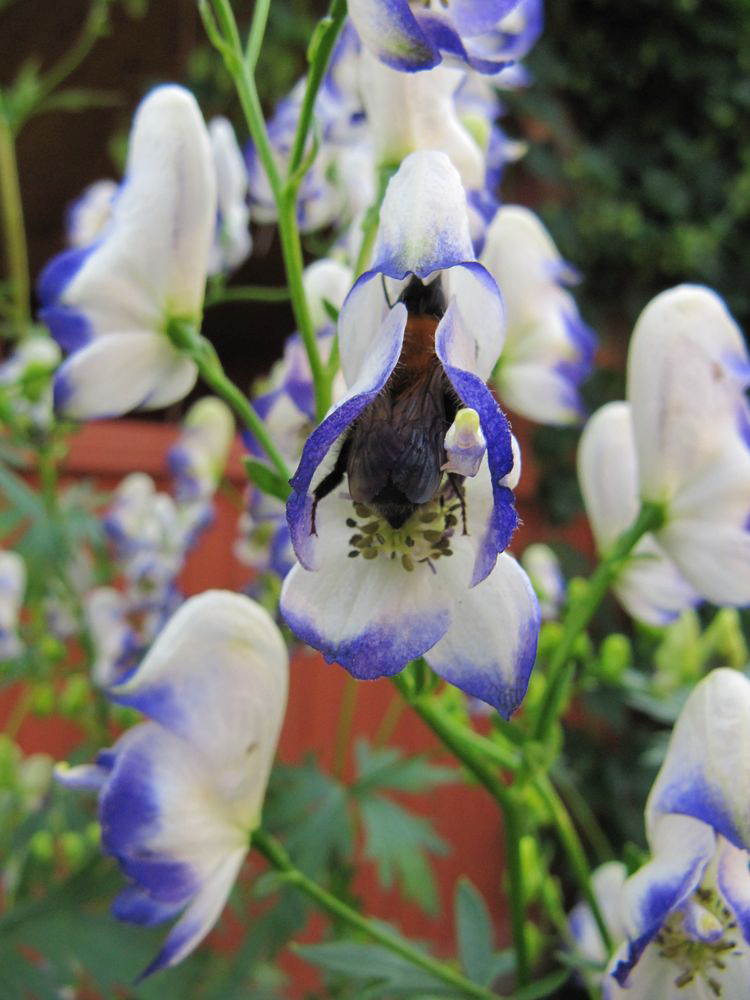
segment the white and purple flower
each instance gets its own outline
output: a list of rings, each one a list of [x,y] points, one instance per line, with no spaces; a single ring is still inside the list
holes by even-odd
[[[664,761],[646,805],[646,830],[653,858],[623,885],[621,911],[627,940],[611,960],[604,988],[606,1000],[654,1000],[705,1000],[716,997],[735,998],[746,997],[750,972],[750,681],[737,671],[723,668],[711,672],[691,693],[677,721]]]
[[[235,428],[233,416],[228,406],[220,398],[209,396],[201,399],[190,408],[183,421],[181,434],[168,453],[168,464],[173,477],[174,496],[183,504],[198,502],[210,503],[222,476],[234,438]]]
[[[22,605],[26,583],[26,566],[21,556],[11,550],[0,550],[0,661],[12,659],[19,655],[24,648],[18,632],[19,616]]]
[[[70,246],[76,248],[89,246],[99,237],[111,219],[113,207],[118,190],[118,184],[112,179],[100,179],[89,184],[75,201],[69,205],[66,214],[65,225],[67,241]]]
[[[566,598],[566,581],[556,554],[548,545],[536,543],[526,547],[521,556],[521,564],[529,576],[539,600],[542,620],[553,620],[559,617]]]
[[[745,393],[750,382],[750,357],[742,334],[721,299],[708,288],[684,284],[659,295],[645,308],[636,325],[628,353],[627,386],[638,467],[640,499],[664,507],[664,524],[655,536],[687,582],[703,597],[717,604],[747,605],[750,601],[750,407]]]
[[[249,189],[247,172],[243,155],[239,147],[232,125],[227,118],[217,117],[210,121],[208,127],[216,176],[217,198],[217,211],[216,229],[208,266],[208,274],[226,273],[238,267],[251,253],[252,241],[249,229],[250,213],[248,203]]]
[[[540,0],[442,0],[424,3],[419,0],[349,0],[349,13],[364,45],[382,61],[394,69],[411,72],[432,68],[445,59],[469,65],[480,72],[495,74],[512,61],[522,57],[535,41],[542,28],[542,8]]]
[[[295,634],[362,679],[398,673],[410,659],[423,654],[442,677],[509,715],[523,698],[535,655],[539,621],[539,609],[526,573],[505,553],[517,521],[511,492],[521,471],[508,423],[485,384],[503,345],[503,311],[497,285],[473,255],[464,191],[455,168],[443,152],[411,153],[391,181],[383,203],[374,267],[357,279],[339,316],[340,355],[348,392],[306,442],[287,509],[292,542],[300,564],[286,577],[280,609]],[[487,450],[471,477],[444,476],[443,468],[452,462],[455,442],[443,440],[463,407],[477,412],[479,425],[470,444]],[[354,433],[360,433],[361,453],[353,466],[347,459]],[[335,489],[347,470],[348,492]],[[412,392],[410,379],[420,380],[421,388]],[[361,437],[363,420],[372,432]]]
[[[586,510],[599,553],[605,555],[620,534],[634,522],[640,506],[638,491],[638,464],[629,403],[613,402],[600,408],[586,423],[578,449],[578,478]],[[669,624],[700,601],[700,595],[683,577],[653,533],[648,533],[641,538],[619,570],[612,586],[616,597],[631,616],[650,625],[661,626]]]
[[[31,335],[19,341],[8,358],[0,366],[0,407],[11,413],[13,423],[26,419],[34,429],[48,429],[53,419],[53,403],[52,380],[61,359],[60,347],[47,335]]]
[[[257,827],[286,704],[289,660],[280,632],[266,612],[249,598],[223,591],[209,591],[187,601],[171,619],[139,667],[108,692],[113,700],[142,711],[148,719],[126,732],[111,749],[101,751],[94,765],[58,768],[58,778],[73,787],[97,790],[103,850],[114,857],[131,882],[116,899],[112,909],[118,919],[150,927],[181,915],[168,934],[163,947],[143,975],[177,964],[196,948],[218,919],[247,852],[252,831]]]
[[[67,416],[83,419],[124,414],[130,410],[160,408],[186,396],[196,381],[197,367],[174,347],[167,332],[175,320],[200,324],[208,261],[216,219],[216,180],[208,134],[196,101],[187,90],[173,85],[158,87],[146,97],[135,114],[125,178],[114,200],[111,218],[94,243],[63,252],[48,264],[40,279],[41,316],[60,345],[71,354],[55,377],[55,404]]]
[[[504,404],[519,414],[541,423],[568,424],[580,421],[584,413],[577,388],[591,371],[596,340],[593,333],[580,317],[575,301],[565,285],[577,279],[574,270],[563,261],[550,235],[534,213],[522,206],[508,205],[499,209],[488,229],[481,261],[498,283],[506,307],[507,339],[495,376],[499,394]]]

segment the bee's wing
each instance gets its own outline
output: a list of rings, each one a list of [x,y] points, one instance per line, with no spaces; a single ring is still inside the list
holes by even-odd
[[[347,469],[349,491],[353,499],[366,503],[374,499],[387,484],[390,472],[399,456],[400,450],[399,439],[393,434],[393,415],[390,397],[385,392],[379,396],[362,412],[352,430]]]
[[[445,377],[442,369],[436,367],[427,378],[414,385],[395,402],[393,408],[393,428],[399,439],[399,455],[392,467],[392,481],[412,503],[418,504],[430,501],[438,490],[442,477],[441,467],[445,461],[443,440],[450,422],[446,412],[446,398]]]

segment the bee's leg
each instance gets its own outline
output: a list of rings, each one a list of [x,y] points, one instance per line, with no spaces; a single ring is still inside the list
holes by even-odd
[[[456,473],[448,473],[448,479],[457,497],[461,512],[462,528],[462,535],[468,535],[466,515],[466,508],[463,484],[463,476]]]
[[[340,449],[334,465],[330,472],[321,480],[313,492],[313,501],[311,511],[311,533],[317,535],[315,520],[317,506],[320,500],[329,495],[342,482],[347,466],[351,443],[351,438],[347,437]]]

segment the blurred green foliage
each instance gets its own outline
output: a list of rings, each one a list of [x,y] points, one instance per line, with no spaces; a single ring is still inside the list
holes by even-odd
[[[530,125],[531,150],[519,169],[543,187],[542,213],[566,257],[582,269],[586,280],[579,294],[585,316],[595,322],[614,315],[627,331],[651,295],[682,281],[704,282],[718,290],[744,328],[750,327],[750,296],[744,252],[750,219],[750,0],[635,0],[625,5],[602,0],[571,0],[546,4],[547,30],[526,61],[535,79],[531,89],[511,97],[510,105]]]

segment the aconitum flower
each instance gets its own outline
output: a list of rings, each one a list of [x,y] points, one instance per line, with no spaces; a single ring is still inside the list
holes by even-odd
[[[52,379],[61,359],[60,347],[47,335],[32,335],[18,342],[8,359],[0,365],[0,413],[10,411],[11,422],[16,424],[20,420],[27,420],[34,429],[47,429],[53,420],[52,397]]]
[[[541,29],[541,7],[537,0],[442,0],[425,4],[416,0],[349,0],[349,13],[364,45],[381,60],[394,69],[413,72],[434,67],[444,58],[468,64],[480,72],[495,74],[512,60],[520,58],[530,47]]]
[[[627,877],[627,870],[624,864],[618,861],[609,861],[597,868],[593,873],[591,879],[591,888],[611,939],[617,947],[624,940],[625,934],[620,913],[622,890]],[[603,972],[596,976],[596,984],[601,987],[604,981],[604,970],[609,957],[596,921],[588,903],[582,901],[575,905],[569,915],[569,928],[573,941],[575,954],[587,962],[601,966]]]
[[[173,85],[156,88],[144,100],[135,115],[125,177],[113,205],[111,219],[93,244],[64,252],[50,262],[40,278],[39,293],[43,306],[40,315],[59,344],[71,354],[58,371],[55,384],[55,404],[64,415],[82,419],[119,415],[131,410],[160,408],[186,396],[196,381],[197,367],[172,345],[167,331],[174,320],[200,324],[208,260],[216,218],[216,181],[207,131],[195,99],[186,89]]]
[[[529,576],[540,603],[542,620],[552,620],[558,618],[566,596],[566,582],[555,552],[546,544],[536,543],[526,547],[521,556],[521,564]]]
[[[371,205],[375,196],[375,171],[355,70],[359,45],[355,32],[345,29],[337,44],[331,64],[316,97],[315,110],[317,153],[301,182],[296,202],[298,224],[303,233],[331,226],[342,228]],[[294,143],[306,86],[305,78],[297,82],[289,95],[279,102],[268,124],[269,139],[274,157],[282,173],[286,171]],[[245,151],[253,218],[260,223],[276,221],[277,209],[269,181],[252,141]]]
[[[738,672],[724,668],[713,671],[693,689],[676,723],[663,764],[647,801],[645,819],[652,859],[624,883],[621,910],[627,940],[612,959],[605,982],[606,1000],[706,1000],[717,997],[738,998],[746,996],[750,975],[750,735],[750,681]]]
[[[612,402],[599,409],[588,421],[581,437],[578,454],[578,476],[586,510],[599,553],[605,555],[620,534],[634,522],[639,510],[638,485],[638,469],[630,406],[624,402]],[[682,576],[653,533],[648,533],[641,538],[619,570],[613,585],[614,594],[632,617],[657,627],[668,624],[701,599]]]
[[[116,559],[125,582],[125,593],[128,603],[128,613],[139,618],[138,634],[144,647],[148,645],[165,620],[183,599],[176,583],[188,552],[195,544],[200,533],[207,526],[206,501],[184,504],[177,502],[168,494],[157,490],[152,478],[142,473],[132,473],[123,479],[114,493],[112,503],[104,519],[104,527],[114,546]]]
[[[249,229],[248,180],[244,159],[231,124],[226,118],[218,117],[211,120],[208,127],[216,176],[218,213],[215,234],[207,272],[211,275],[234,270],[249,256],[252,248],[252,241]]]
[[[495,376],[501,400],[511,409],[528,418],[542,423],[565,424],[578,422],[584,413],[577,389],[591,369],[595,345],[594,334],[580,317],[575,301],[565,286],[575,280],[575,273],[562,259],[550,235],[534,213],[521,206],[507,205],[499,209],[488,229],[481,261],[498,283],[506,307],[507,339]]]
[[[287,509],[292,542],[300,564],[287,576],[281,596],[281,612],[296,635],[348,669],[354,676],[365,679],[396,673],[412,658],[423,654],[441,676],[508,715],[522,699],[535,654],[539,620],[538,606],[526,574],[504,553],[516,524],[512,492],[521,470],[506,419],[485,384],[501,350],[503,333],[502,303],[494,280],[473,258],[465,196],[458,173],[444,153],[426,152],[409,155],[390,183],[382,207],[374,267],[357,280],[339,316],[339,346],[348,392],[306,442]],[[473,443],[487,450],[475,474],[463,480],[442,470],[452,460],[443,441],[462,407],[477,412]],[[346,473],[347,489],[337,488]]]
[[[116,684],[133,665],[133,658],[148,644],[143,642],[129,621],[130,610],[127,598],[115,588],[103,586],[94,588],[86,594],[83,601],[86,624],[95,654],[92,670],[92,678],[97,687],[108,688]]]
[[[168,453],[168,464],[173,477],[175,497],[183,503],[198,502],[210,502],[224,471],[234,437],[235,428],[233,416],[228,406],[221,400],[215,397],[206,397],[193,404],[183,422],[181,435]]]
[[[118,191],[118,184],[112,179],[100,179],[88,185],[77,199],[67,208],[65,225],[67,242],[72,247],[87,247],[101,235],[112,216],[113,205]]]
[[[253,830],[259,825],[262,805],[286,704],[288,676],[287,652],[279,631],[266,611],[247,597],[223,591],[209,591],[187,601],[170,620],[139,667],[108,693],[113,700],[143,712],[148,719],[126,732],[111,749],[102,751],[93,765],[59,769],[58,778],[70,786],[98,790],[102,848],[114,857],[131,882],[116,899],[112,910],[120,920],[150,926],[180,915],[144,976],[181,961],[196,948],[218,919],[244,860]]]
[[[24,649],[18,633],[19,614],[21,609],[26,583],[26,568],[22,557],[15,552],[8,550],[0,550],[0,661],[17,657]]]
[[[378,164],[398,165],[409,153],[421,150],[438,150],[447,154],[458,171],[465,189],[479,189],[485,186],[485,160],[480,146],[459,119],[454,98],[466,75],[462,70],[443,66],[418,74],[404,74],[390,68],[364,49],[361,55],[361,90],[369,127],[373,137],[376,160]]]
[[[742,335],[719,296],[705,287],[683,285],[658,295],[646,308],[637,322],[629,349],[627,375],[627,397],[630,404],[639,478],[639,498],[663,507],[665,522],[654,536],[697,594],[718,604],[750,604],[750,408],[745,393],[750,380],[750,358]]]

